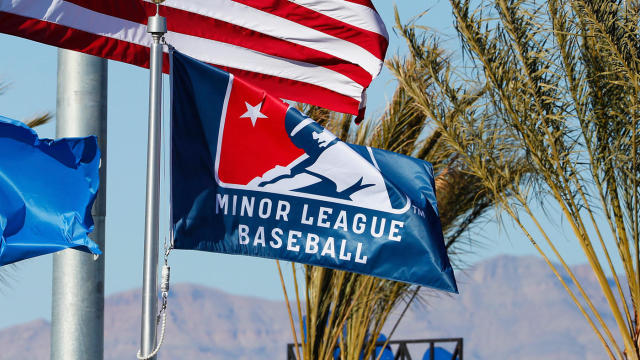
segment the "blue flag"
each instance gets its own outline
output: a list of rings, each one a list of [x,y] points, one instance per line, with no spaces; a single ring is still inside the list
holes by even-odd
[[[447,256],[435,198],[433,169],[429,163],[402,155],[373,148],[346,144],[314,121],[275,97],[230,74],[174,51],[172,55],[172,204],[175,248],[199,250],[286,260],[365,274],[457,292],[453,271]]]
[[[100,157],[100,153],[95,136],[84,138],[73,138],[56,140],[40,139],[34,131],[22,123],[0,116],[0,266],[37,256],[55,252],[68,248],[73,248],[98,254],[102,253],[97,245],[87,237],[93,229],[93,220],[91,214],[91,209],[99,184],[98,172]]]

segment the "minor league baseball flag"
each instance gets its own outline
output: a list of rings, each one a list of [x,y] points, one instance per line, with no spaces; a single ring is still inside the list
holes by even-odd
[[[287,104],[262,90],[221,70],[174,51],[172,55],[172,204],[175,248],[279,259],[349,271],[426,286],[457,293],[453,271],[447,256],[436,203],[432,165],[426,162],[387,151],[344,143],[317,123]]]

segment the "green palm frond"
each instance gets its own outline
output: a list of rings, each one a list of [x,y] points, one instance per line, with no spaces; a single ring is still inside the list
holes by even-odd
[[[393,58],[389,64],[401,87],[414,102],[433,130],[418,153],[428,159],[434,148],[445,165],[455,164],[452,170],[440,171],[440,186],[457,183],[457,177],[467,177],[468,187],[477,186],[479,196],[473,200],[474,208],[453,221],[453,238],[484,208],[495,207],[507,213],[547,262],[580,310],[612,359],[640,359],[640,263],[638,187],[640,174],[638,140],[640,109],[640,5],[637,1],[607,0],[582,1],[483,0],[472,3],[466,0],[450,0],[456,28],[465,62],[453,64],[438,45],[438,39],[428,31],[413,24],[397,24],[400,33],[407,41],[410,51],[408,58]],[[533,208],[536,203],[545,211],[551,207],[560,212],[574,234],[574,240],[582,249],[609,306],[608,312],[596,308],[556,246],[555,229],[545,226]],[[447,197],[461,198],[453,187],[446,191],[437,191],[443,211],[455,214],[457,210],[446,210]],[[613,319],[613,325],[604,321],[607,316]],[[607,278],[607,273],[614,275],[612,284]],[[552,257],[561,265],[553,265]]]

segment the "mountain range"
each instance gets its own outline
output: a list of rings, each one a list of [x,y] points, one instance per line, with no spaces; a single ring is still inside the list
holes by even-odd
[[[460,290],[460,295],[448,295],[427,291],[422,292],[421,299],[408,310],[393,336],[393,340],[464,337],[464,359],[469,360],[488,360],[503,359],[588,360],[603,359],[606,355],[594,333],[546,264],[540,258],[530,257],[500,256],[484,261],[456,274]],[[159,359],[286,359],[286,344],[292,339],[286,307],[283,302],[229,294],[219,290],[198,285],[182,283],[173,285],[169,299],[167,333],[164,344],[159,354]],[[105,360],[134,359],[139,344],[140,308],[140,290],[133,290],[109,296],[105,302]],[[49,359],[50,325],[47,320],[38,320],[0,330],[0,360],[29,359]],[[599,286],[587,265],[572,268],[588,293],[593,294],[594,306],[603,310],[605,321],[612,323],[604,297],[600,296]],[[413,359],[421,359],[425,350],[413,345],[411,349]],[[393,318],[388,321],[387,334],[395,322]]]

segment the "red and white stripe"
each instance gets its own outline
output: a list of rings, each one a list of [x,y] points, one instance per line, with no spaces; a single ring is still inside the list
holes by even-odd
[[[168,29],[166,40],[178,50],[195,58],[218,66],[265,89],[274,96],[316,105],[340,112],[357,113],[364,91],[381,69],[388,43],[388,36],[383,23],[370,0],[167,0],[160,8],[160,15],[167,17]],[[154,4],[140,0],[0,0],[0,32],[14,35],[56,46],[141,66],[148,67],[151,38],[146,32],[147,17],[156,13]],[[165,72],[169,61],[165,61]]]

